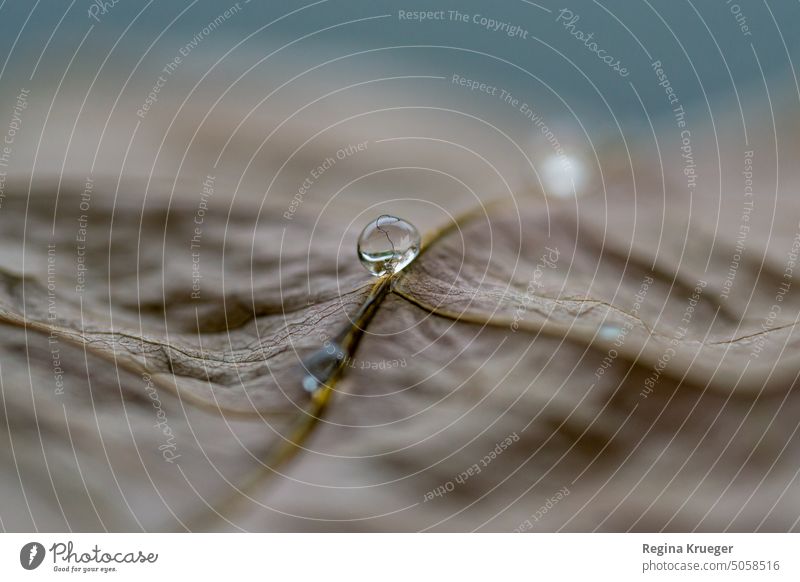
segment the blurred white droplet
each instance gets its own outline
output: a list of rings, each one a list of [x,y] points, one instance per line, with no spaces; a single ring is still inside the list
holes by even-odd
[[[540,168],[540,175],[546,194],[563,198],[582,195],[586,171],[581,161],[575,157],[564,155],[554,155],[544,160]]]
[[[621,332],[621,328],[615,325],[603,325],[599,331],[598,335],[601,339],[608,340],[614,340],[618,337]]]

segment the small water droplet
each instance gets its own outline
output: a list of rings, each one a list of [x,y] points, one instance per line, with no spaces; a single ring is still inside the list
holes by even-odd
[[[614,340],[618,337],[621,332],[621,328],[615,325],[602,325],[599,331],[599,337],[605,340]]]
[[[421,237],[416,228],[409,221],[390,215],[381,215],[365,227],[358,240],[358,255],[365,268],[375,276],[397,273],[413,261],[419,253],[421,244]]]
[[[324,347],[316,351],[303,361],[303,367],[305,370],[305,375],[302,380],[303,388],[308,392],[312,393],[325,385],[340,362],[344,360],[346,355],[343,349],[337,344],[328,342]]]
[[[556,197],[567,198],[578,196],[584,193],[584,186],[586,179],[586,169],[581,160],[576,157],[563,155],[561,156],[551,156],[544,161],[540,169],[540,177],[547,193]]]

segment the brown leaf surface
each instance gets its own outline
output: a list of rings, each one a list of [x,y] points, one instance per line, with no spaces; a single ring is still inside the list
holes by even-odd
[[[402,173],[361,182],[327,206],[309,198],[288,223],[283,214],[292,196],[237,197],[238,169],[220,169],[213,202],[202,222],[200,297],[192,298],[192,240],[198,208],[198,185],[210,164],[203,139],[188,154],[188,174],[171,187],[130,179],[96,179],[90,211],[80,210],[81,183],[36,182],[32,197],[21,181],[3,202],[0,260],[1,375],[4,413],[0,432],[6,529],[143,530],[191,528],[281,530],[513,530],[565,487],[570,492],[533,530],[791,529],[798,512],[796,473],[798,294],[786,293],[778,315],[767,322],[799,222],[788,178],[759,188],[777,193],[756,212],[735,286],[726,299],[722,295],[741,216],[739,175],[723,172],[719,198],[682,196],[680,183],[662,185],[645,146],[638,148],[631,171],[615,143],[602,152],[603,183],[575,200],[544,199],[538,189],[519,183],[476,217],[435,238],[436,227],[453,223],[446,213],[407,198],[394,205],[429,235],[427,250],[397,281],[337,386],[330,406],[291,465],[264,466],[288,438],[309,397],[301,388],[300,360],[333,336],[356,310],[372,284],[351,251],[379,185],[391,194],[410,186]],[[427,177],[430,198],[453,215],[476,204],[474,196],[443,194],[446,182]],[[274,185],[284,193],[335,143],[326,141]],[[87,214],[86,289],[77,292],[77,238],[80,214]],[[399,116],[381,125],[366,121],[351,134],[376,136],[405,125]],[[180,460],[165,462],[159,409],[167,419]],[[250,151],[255,136],[244,129],[229,151]],[[468,169],[476,184],[497,182],[478,167]],[[54,380],[54,357],[63,371],[63,394]],[[455,162],[427,143],[442,167]],[[406,149],[409,161],[390,156],[400,168],[421,153]],[[633,308],[644,281],[651,281],[638,309]],[[266,171],[242,179],[263,186]],[[492,457],[497,445],[513,435],[512,443]],[[387,164],[379,154],[365,168]],[[559,259],[540,266],[553,248]],[[723,154],[738,165],[738,151]],[[486,188],[477,201],[494,199]],[[475,465],[480,471],[455,479]],[[699,280],[706,284],[692,301]]]

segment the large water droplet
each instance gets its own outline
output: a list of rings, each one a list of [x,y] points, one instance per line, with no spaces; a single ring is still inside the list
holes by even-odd
[[[381,215],[365,227],[358,240],[358,255],[365,268],[376,276],[382,276],[399,272],[414,260],[419,253],[421,244],[421,238],[419,232],[410,222],[391,215]]]

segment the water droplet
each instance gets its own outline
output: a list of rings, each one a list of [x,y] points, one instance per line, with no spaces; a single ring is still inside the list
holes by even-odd
[[[346,356],[345,352],[339,345],[332,342],[326,342],[325,346],[315,352],[303,361],[303,367],[306,371],[302,381],[303,388],[308,392],[312,393],[326,384],[329,379],[340,362],[344,360]]]
[[[621,332],[621,328],[615,325],[602,325],[599,331],[599,337],[605,340],[614,340],[618,337]]]
[[[419,232],[410,222],[391,215],[381,215],[365,227],[358,240],[358,255],[365,268],[376,276],[397,273],[413,261],[419,253],[421,244],[421,238]]]
[[[564,155],[562,156],[551,156],[544,161],[540,169],[540,177],[547,193],[554,196],[565,198],[582,195],[586,177],[586,169],[579,158]]]

